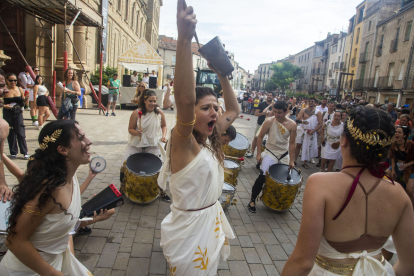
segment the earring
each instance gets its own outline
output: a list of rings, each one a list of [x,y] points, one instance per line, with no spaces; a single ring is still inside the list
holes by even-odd
[[[68,155],[65,159],[66,161],[70,161],[71,159],[71,157],[69,153]]]

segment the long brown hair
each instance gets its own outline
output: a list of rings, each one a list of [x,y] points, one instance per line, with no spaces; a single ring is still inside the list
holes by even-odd
[[[73,72],[72,82],[73,81],[77,81],[77,76],[74,69],[73,69],[69,67],[69,68],[65,70],[64,75],[64,80],[66,84],[69,80],[67,75],[68,71],[72,70]]]
[[[146,115],[147,111],[146,109],[145,100],[149,98],[148,97],[154,96],[157,97],[157,96],[154,90],[145,89],[139,99],[138,103],[138,107],[141,108],[142,114],[145,115]],[[158,105],[156,105],[154,109],[154,112],[157,114],[159,114]]]
[[[220,164],[220,165],[224,167],[224,154],[222,150],[222,145],[220,135],[218,134],[216,126],[215,125],[212,135],[208,137],[210,142],[208,145],[206,141],[205,142],[199,133],[193,127],[193,135],[195,138],[198,144],[201,145],[211,151],[217,160]],[[196,106],[200,100],[205,97],[211,95],[217,98],[217,96],[215,92],[210,88],[206,87],[196,87],[196,104],[195,102]]]

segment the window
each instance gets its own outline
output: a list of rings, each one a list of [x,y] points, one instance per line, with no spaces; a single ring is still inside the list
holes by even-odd
[[[308,61],[310,58],[310,53],[308,53]]]
[[[398,79],[399,80],[403,80],[403,74],[405,65],[405,61],[401,61],[401,66],[400,73]]]
[[[128,20],[128,16],[129,4],[129,0],[126,0],[125,13],[125,20]]]
[[[118,3],[117,10],[120,11],[122,6],[122,0],[118,0]]]
[[[405,32],[404,41],[409,41],[411,33],[412,25],[413,22],[411,20],[409,23],[408,21]]]
[[[357,32],[356,43],[355,44],[357,45],[359,41],[360,32],[360,28],[358,28]]]
[[[371,27],[372,21],[369,21],[368,30],[369,32],[371,29]]]
[[[358,16],[358,22],[357,24],[361,23],[362,21],[363,20],[365,7],[364,7],[360,9],[358,13],[359,13]]]
[[[136,26],[136,31],[135,31],[138,36],[139,30],[139,19],[140,15],[138,10],[136,21],[136,25],[135,28]]]
[[[172,58],[172,65],[175,65],[176,63],[176,55],[173,55]]]
[[[340,41],[340,45],[339,52],[343,51],[342,50],[342,44],[343,40]]]
[[[395,44],[394,49],[397,50],[398,48],[398,44],[399,36],[400,28],[397,28],[395,40]]]
[[[135,15],[136,5],[134,4],[131,16],[131,27],[133,30],[134,24],[133,16]]]

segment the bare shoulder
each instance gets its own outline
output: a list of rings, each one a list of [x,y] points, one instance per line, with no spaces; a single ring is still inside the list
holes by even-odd
[[[286,121],[285,126],[290,130],[288,131],[296,130],[297,127],[296,122],[289,118],[286,118]]]
[[[164,116],[164,113],[161,108],[157,107],[157,110],[161,116]]]

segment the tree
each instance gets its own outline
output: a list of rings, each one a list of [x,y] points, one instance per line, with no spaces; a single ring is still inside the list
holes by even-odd
[[[113,74],[117,73],[117,68],[105,67],[103,68],[102,77],[102,83],[105,87],[109,79],[113,77]],[[92,74],[91,75],[91,81],[93,85],[98,85],[99,83],[99,66],[97,70]]]
[[[287,61],[283,61],[282,63],[278,63],[274,65],[269,69],[273,71],[273,74],[266,85],[266,87],[278,87],[282,89],[282,91],[286,91],[284,90],[293,82],[299,78],[303,75],[302,69],[299,67]]]

